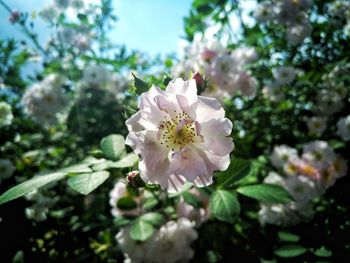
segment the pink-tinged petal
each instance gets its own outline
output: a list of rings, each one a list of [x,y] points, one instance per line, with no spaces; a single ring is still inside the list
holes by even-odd
[[[171,174],[169,177],[167,189],[167,191],[171,193],[178,192],[182,190],[186,181],[186,178],[180,175],[175,174]]]
[[[125,123],[129,131],[133,131],[136,132],[141,131],[143,127],[140,124],[141,115],[141,111],[138,112],[130,117]]]
[[[169,83],[166,90],[167,91],[174,94],[179,94],[185,96],[187,99],[188,105],[191,105],[197,102],[198,98],[197,93],[196,81],[193,79],[186,81],[185,81],[180,78],[176,78],[170,82]]]
[[[229,119],[225,118],[213,118],[203,123],[201,123],[201,133],[204,137],[205,140],[207,137],[220,136],[227,136],[231,134],[232,129],[233,125],[231,121]]]
[[[212,184],[213,183],[212,178],[212,174],[201,174],[203,175],[200,175],[195,179],[194,184],[196,187],[204,187]]]
[[[166,93],[162,90],[155,86],[152,86],[149,91],[146,92],[142,94],[141,93],[139,107],[140,110],[149,109],[147,110],[152,109],[153,111],[156,107],[156,111],[160,109],[157,109],[157,105],[154,102],[154,97],[159,96],[161,96],[166,97]]]
[[[234,148],[234,144],[231,137],[223,137],[219,136],[221,137],[215,137],[205,138],[204,143],[205,144],[199,146],[203,146],[205,149],[206,150],[211,153],[219,156],[223,156],[229,154]]]
[[[213,171],[218,170],[223,171],[227,169],[230,163],[230,158],[229,154],[223,156],[219,156],[214,154],[207,151],[202,150],[198,150],[198,152],[203,159],[206,163],[209,171]]]
[[[176,129],[176,133],[179,133],[181,130],[185,125],[193,123],[193,120],[191,119],[183,119],[177,124]]]
[[[159,163],[162,162],[168,158],[168,154],[169,150],[164,147],[158,142],[157,137],[157,132],[155,131],[147,131],[144,137],[144,152],[140,154],[142,155],[146,163],[146,167],[147,169],[152,171],[156,170]]]
[[[201,133],[201,126],[198,121],[195,121],[195,126],[196,134],[198,137]]]
[[[197,103],[198,102],[196,102],[191,105],[190,106],[186,97],[182,95],[176,94],[176,98],[180,109],[184,112],[188,114],[192,119],[196,119],[196,115],[195,110]]]
[[[155,97],[154,96],[154,101],[159,109],[159,110],[164,111],[167,113],[170,113],[168,112],[173,111],[173,106],[166,98],[166,97],[160,95]]]
[[[162,189],[167,189],[168,187],[169,181],[169,177],[168,173],[169,167],[170,164],[168,160],[164,160],[164,161],[158,163],[156,170],[149,170],[146,166],[146,160],[142,160],[139,162],[139,166],[140,176],[145,183],[158,184],[159,184]]]
[[[126,138],[125,143],[125,144],[130,146],[135,152],[137,154],[142,155],[142,154],[144,150],[144,146],[143,144],[146,131],[142,131],[138,132],[130,132]]]
[[[200,96],[198,96],[198,102],[196,110],[196,120],[200,123],[210,120],[212,118],[224,118],[225,116],[225,112],[220,103],[217,99]]]
[[[169,173],[172,174],[176,174],[181,175],[187,179],[188,181],[193,182],[197,176],[208,172],[206,164],[201,157],[194,148],[184,148],[187,150],[182,150],[171,162],[169,169]]]

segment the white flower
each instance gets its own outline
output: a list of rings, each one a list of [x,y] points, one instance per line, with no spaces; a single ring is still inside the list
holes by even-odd
[[[181,218],[176,221],[170,221],[161,227],[150,247],[152,258],[151,262],[157,263],[161,263],[165,262],[169,263],[182,262],[187,262],[193,257],[194,253],[190,246],[193,241],[198,238],[198,234],[194,229],[194,223],[185,218]]]
[[[130,228],[128,227],[123,229],[116,235],[116,239],[119,245],[124,253],[125,258],[124,262],[140,263],[145,262],[152,262],[148,255],[149,253],[151,256],[151,252],[149,249],[151,242],[154,242],[154,237],[152,237],[144,242],[140,242],[133,240],[130,236],[129,231],[130,233]],[[152,255],[155,256],[157,255]]]
[[[269,184],[275,184],[284,187],[285,185],[285,181],[283,177],[279,174],[275,172],[271,171],[270,171],[267,177],[264,178],[264,183]]]
[[[339,120],[337,123],[337,132],[341,138],[345,141],[349,141],[350,139],[350,115],[346,116],[348,117],[344,117],[340,119]]]
[[[302,158],[307,161],[315,167],[319,168],[323,168],[328,165],[335,160],[335,154],[333,150],[330,147],[327,142],[323,141],[315,141],[305,144],[303,147],[303,153]]]
[[[315,182],[310,179],[306,177],[301,175],[296,175],[298,176],[289,176],[285,178],[285,187],[287,190],[298,204],[306,203],[308,202],[319,195],[320,195],[316,188]]]
[[[3,127],[11,125],[12,122],[14,117],[12,113],[12,109],[11,105],[5,102],[0,102],[0,128]]]
[[[197,96],[196,82],[194,79],[187,81],[176,79],[169,83],[165,91],[153,86],[149,91],[142,94],[139,106],[139,111],[126,121],[129,133],[126,139],[126,144],[131,146],[137,154],[142,155],[139,164],[140,176],[146,182],[159,185],[169,191],[179,191],[187,180],[199,187],[208,185],[212,183],[212,177],[214,170],[226,170],[230,162],[229,153],[235,148],[231,138],[227,136],[231,133],[232,125],[231,121],[224,117],[225,113],[219,102],[215,99]]]
[[[274,102],[278,102],[283,100],[285,97],[285,95],[282,89],[280,84],[276,82],[272,82],[263,88],[262,92],[264,96],[265,97]]]
[[[256,18],[257,22],[260,22],[264,23],[268,22],[272,20],[275,14],[274,15],[273,5],[272,1],[263,1],[265,2],[261,2],[257,7],[254,12],[254,17]]]
[[[161,263],[165,262],[169,263],[182,262],[187,262],[192,258],[194,253],[190,246],[193,241],[199,236],[194,229],[194,223],[185,218],[181,218],[176,221],[169,221],[164,225],[150,238],[143,242],[138,242],[131,239],[129,232],[129,228],[124,228],[117,234],[116,238],[125,256],[125,262],[130,262]]]
[[[287,33],[287,40],[293,45],[297,45],[301,44],[304,40],[306,38],[310,36],[311,35],[312,27],[310,23],[308,21],[307,23],[297,24],[288,28]]]
[[[209,198],[195,188],[193,188],[188,191],[192,194],[197,198],[201,205],[202,206],[198,208],[193,206],[189,204],[184,201],[183,197],[181,197],[179,202],[177,205],[176,210],[178,218],[186,218],[190,220],[195,222],[197,226],[201,225],[203,223],[208,220],[210,215],[209,204]]]
[[[55,23],[54,22],[58,17],[60,13],[60,12],[55,5],[51,4],[50,5],[46,5],[39,13],[39,14],[42,18],[42,19],[51,23]]]
[[[325,117],[321,117],[313,116],[315,117],[308,118],[307,117],[306,122],[309,132],[319,134],[321,134],[326,130],[327,126],[327,120]]]
[[[321,89],[318,93],[316,99],[317,100],[316,107],[317,107],[316,111],[326,116],[330,116],[339,111],[343,108],[344,104],[343,103],[342,98],[339,94],[335,89]]]
[[[262,204],[259,213],[259,220],[261,224],[269,224],[281,226],[292,226],[304,221],[310,220],[314,214],[313,205],[311,202],[304,204],[291,203],[287,204]]]
[[[6,159],[0,159],[0,184],[1,182],[1,181],[10,177],[11,177],[16,169],[12,162],[10,160]]]
[[[118,208],[117,203],[119,199],[130,196],[131,197],[129,193],[128,192],[126,183],[122,181],[118,181],[110,192],[109,194],[110,198],[109,203],[112,208],[111,211],[112,215],[115,217],[123,215],[138,215],[140,212],[140,208],[138,207],[129,210],[125,210]],[[138,200],[137,200],[133,198],[137,206],[137,204]]]
[[[238,88],[243,96],[255,96],[257,87],[257,80],[249,75],[249,74],[243,71],[240,71],[236,77],[234,86],[235,85]]]
[[[284,164],[290,161],[294,158],[297,158],[298,156],[297,150],[293,148],[286,145],[278,145],[280,146],[275,146],[271,155],[270,159],[272,164],[277,168],[281,168],[285,165]]]
[[[43,125],[51,125],[57,123],[57,113],[61,112],[68,104],[68,97],[63,91],[62,87],[64,82],[62,78],[54,74],[50,74],[42,81],[38,83],[33,84],[24,94],[21,101],[24,107],[24,111],[32,117],[39,123]]]
[[[249,47],[239,47],[234,50],[231,55],[234,59],[236,62],[236,67],[242,67],[242,66],[252,62],[258,58],[258,54],[256,53],[255,48]]]
[[[294,68],[290,66],[280,66],[282,67],[273,68],[272,71],[273,76],[278,84],[284,85],[285,84],[289,84],[294,80],[296,76],[296,72]]]
[[[109,82],[111,76],[111,72],[105,67],[101,65],[91,65],[84,70],[83,75],[83,81],[84,81],[89,84],[96,85],[103,85]]]

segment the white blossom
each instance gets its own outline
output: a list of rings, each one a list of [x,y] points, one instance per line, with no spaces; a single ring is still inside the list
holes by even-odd
[[[288,84],[289,84],[294,80],[296,76],[296,72],[294,68],[295,67],[287,66],[280,66],[282,67],[273,68],[272,71],[273,76],[276,82],[277,83],[281,85]]]
[[[270,159],[272,164],[277,168],[282,168],[284,165],[286,163],[294,158],[295,158],[299,155],[297,155],[297,150],[293,148],[286,145],[278,145],[280,146],[275,146],[271,155]]]
[[[349,115],[346,117],[340,118],[337,123],[337,132],[341,138],[345,141],[349,141],[350,139],[350,115]]]
[[[306,122],[309,132],[319,134],[321,134],[326,130],[327,126],[327,119],[324,117],[323,117],[314,116],[310,118],[306,118]]]

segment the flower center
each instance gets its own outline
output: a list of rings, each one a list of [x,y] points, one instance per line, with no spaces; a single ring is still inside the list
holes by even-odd
[[[203,141],[202,136],[198,134],[200,133],[199,123],[192,120],[188,114],[183,112],[177,113],[177,115],[175,110],[175,114],[172,118],[167,115],[165,116],[163,121],[160,122],[157,137],[160,142],[160,144],[176,152],[180,151],[181,149],[190,144]]]

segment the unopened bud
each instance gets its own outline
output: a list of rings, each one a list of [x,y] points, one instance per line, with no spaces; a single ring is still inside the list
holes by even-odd
[[[138,171],[132,171],[127,174],[126,179],[129,185],[136,189],[142,187],[146,186],[145,185],[144,181],[141,178]]]
[[[201,74],[197,72],[193,75],[192,79],[193,78],[196,82],[197,88],[201,89],[202,88],[205,86],[205,81]]]
[[[19,11],[13,11],[10,16],[9,19],[9,21],[13,24],[17,22],[18,22],[19,18],[20,20],[20,15],[21,15]]]
[[[201,58],[205,61],[209,61],[213,59],[217,54],[215,51],[210,50],[206,50],[201,53]]]

